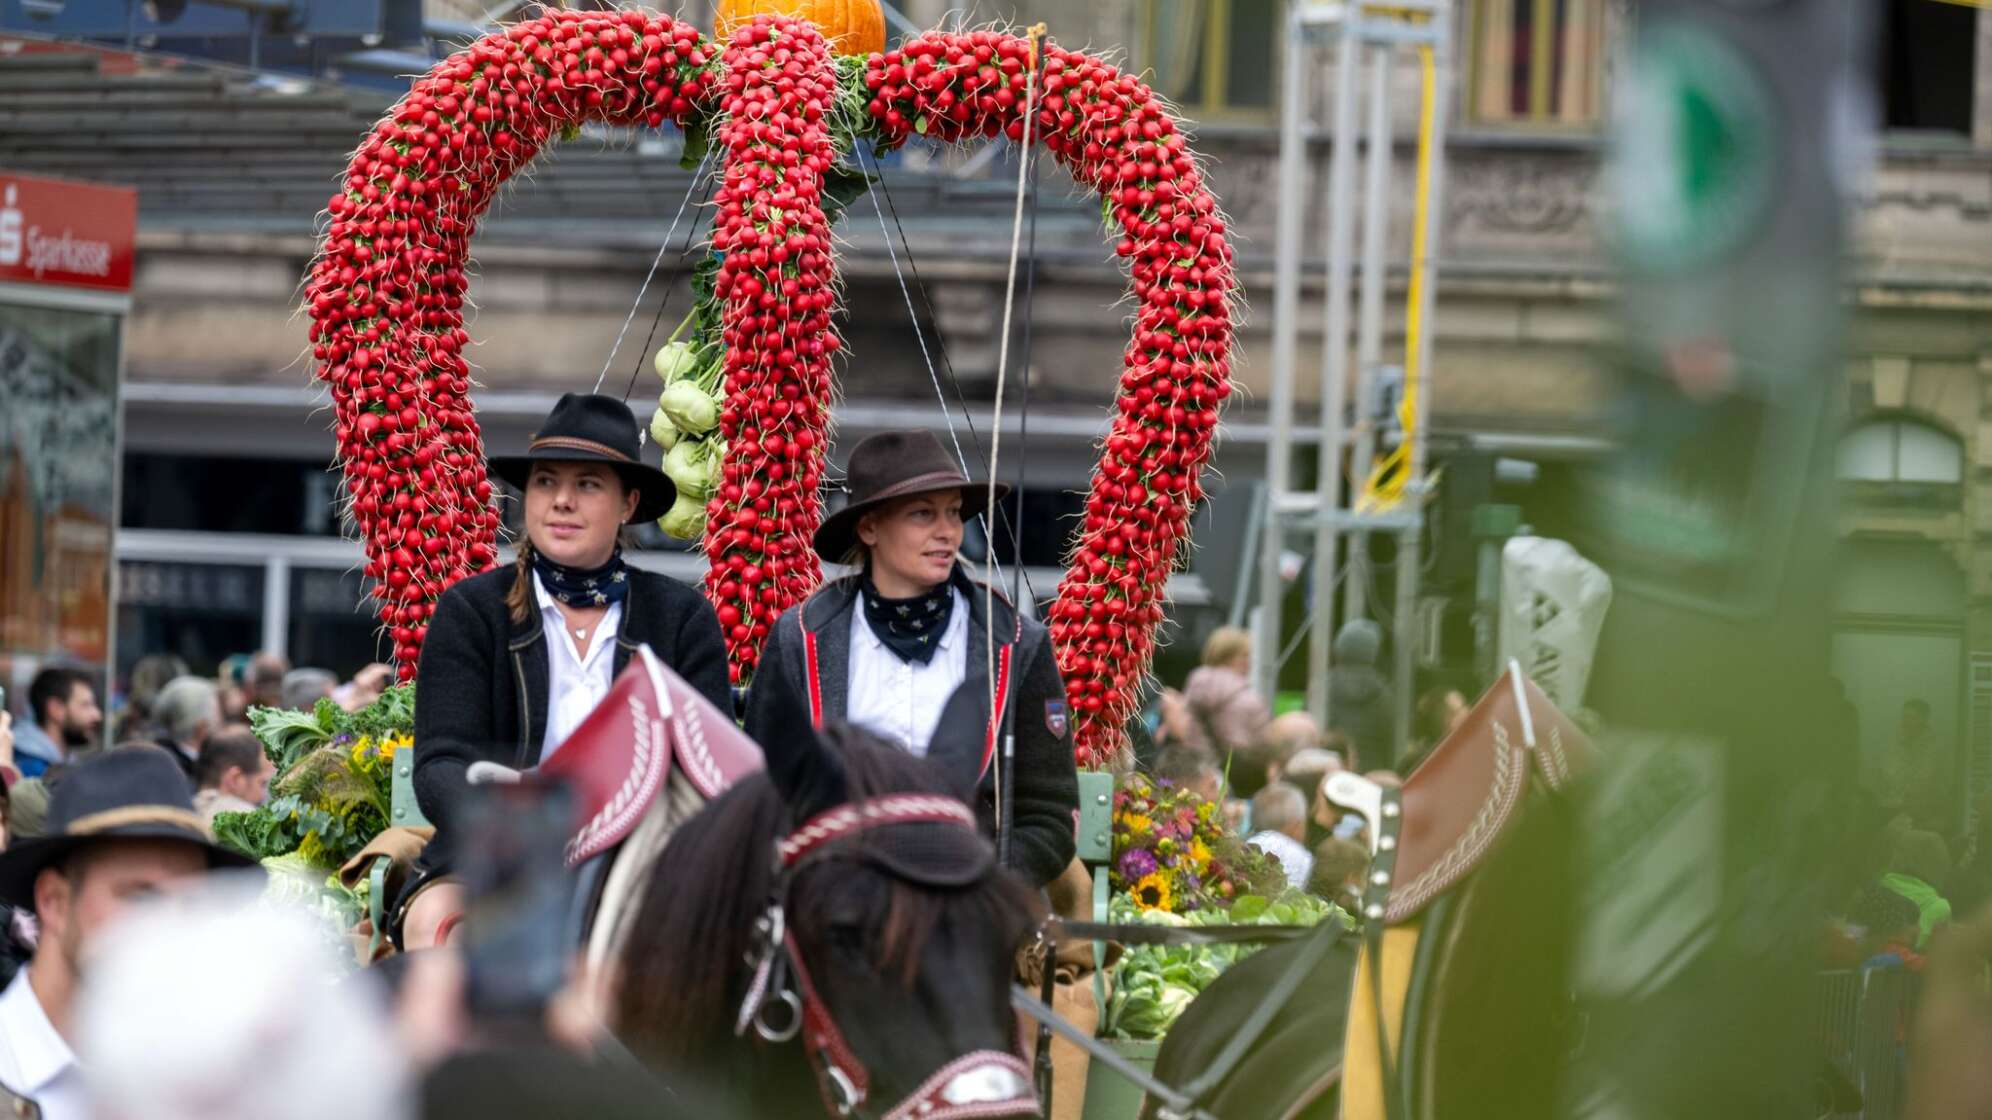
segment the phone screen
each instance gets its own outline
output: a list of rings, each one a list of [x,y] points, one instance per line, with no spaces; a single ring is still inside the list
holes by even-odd
[[[469,899],[463,933],[467,964],[470,1008],[477,1015],[537,1015],[564,983],[571,953],[569,915],[575,892],[575,880],[564,864],[564,848],[574,829],[573,799],[565,787],[515,786],[473,786],[461,869]]]

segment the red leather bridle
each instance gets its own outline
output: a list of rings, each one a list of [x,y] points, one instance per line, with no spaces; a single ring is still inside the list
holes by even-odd
[[[950,797],[924,794],[892,794],[832,808],[805,821],[776,843],[776,880],[768,908],[755,924],[754,975],[736,1021],[736,1035],[752,1027],[765,1042],[784,1043],[800,1035],[827,1109],[838,1117],[862,1116],[873,1083],[869,1069],[850,1046],[814,984],[784,913],[789,890],[796,874],[811,863],[829,857],[842,843],[879,827],[903,824],[931,824],[975,830],[977,821],[966,805]],[[1028,1066],[1018,1054],[981,1051],[961,1056],[930,1076],[908,1097],[880,1116],[880,1120],[951,1120],[1039,1113]]]

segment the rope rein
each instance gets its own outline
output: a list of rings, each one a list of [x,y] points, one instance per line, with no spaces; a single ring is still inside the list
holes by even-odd
[[[714,154],[710,149],[701,160],[684,195],[627,316],[605,361],[592,392],[599,393],[609,371],[653,279],[659,269],[699,183],[705,177]],[[680,250],[681,255],[689,250],[690,237],[686,248]],[[631,385],[632,392],[635,380],[633,375]]]
[[[997,376],[991,435],[986,510],[994,511],[997,505],[998,468],[1000,460],[1001,430],[1018,269],[1021,255],[1028,176],[1031,165],[1040,51],[1038,43],[1048,28],[1041,22],[1028,30],[1029,56],[1028,71],[1011,242],[1000,331]],[[999,576],[992,539],[987,552],[988,570],[985,585],[985,617],[988,621],[986,651],[991,716],[1000,719],[995,672],[997,638],[994,631],[993,601]],[[995,770],[995,800],[1000,812],[1007,778],[999,764]],[[998,820],[999,834],[1007,835],[1010,821]]]

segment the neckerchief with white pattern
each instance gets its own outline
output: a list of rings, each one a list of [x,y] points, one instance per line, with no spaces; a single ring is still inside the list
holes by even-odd
[[[954,599],[952,583],[944,582],[922,595],[900,599],[882,597],[866,572],[860,590],[865,621],[882,644],[903,661],[927,664],[932,660],[950,621]]]
[[[628,570],[619,545],[605,565],[592,569],[573,569],[554,564],[544,554],[534,551],[533,567],[547,593],[555,600],[568,606],[582,609],[604,607],[624,601],[629,592]]]

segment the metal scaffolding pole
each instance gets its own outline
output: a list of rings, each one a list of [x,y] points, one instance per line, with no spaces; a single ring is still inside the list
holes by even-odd
[[[1259,608],[1255,626],[1254,678],[1261,695],[1271,697],[1277,690],[1283,588],[1279,561],[1286,544],[1285,525],[1276,504],[1290,487],[1301,268],[1300,253],[1281,250],[1276,257],[1270,421],[1266,471],[1268,495],[1260,557]],[[1279,246],[1295,246],[1302,236],[1307,181],[1305,144],[1308,46],[1303,12],[1297,4],[1289,10],[1287,19],[1275,240]]]
[[[1326,224],[1327,289],[1321,365],[1322,377],[1319,454],[1314,505],[1316,514],[1310,601],[1310,633],[1307,687],[1308,710],[1324,727],[1328,718],[1329,653],[1333,635],[1338,536],[1335,514],[1341,508],[1346,439],[1345,416],[1348,384],[1351,270],[1353,249],[1357,123],[1362,18],[1355,6],[1348,6],[1337,28],[1339,34],[1329,170],[1328,220]]]
[[[1419,416],[1431,416],[1434,326],[1437,282],[1438,218],[1443,206],[1445,175],[1445,144],[1450,100],[1453,48],[1449,24],[1440,19],[1436,41],[1432,44],[1434,72],[1431,105],[1420,108],[1432,115],[1428,181],[1422,226],[1415,234],[1425,253],[1412,261],[1413,272],[1421,278],[1417,331],[1406,343],[1415,349]],[[1408,743],[1412,705],[1412,652],[1421,567],[1420,540],[1423,516],[1413,518],[1400,540],[1397,568],[1397,597],[1394,633],[1398,709],[1395,723],[1398,743]],[[1416,511],[1427,498],[1426,474],[1428,422],[1422,419],[1406,435],[1411,441],[1406,502]]]
[[[1425,456],[1422,425],[1414,425],[1406,463],[1411,473],[1402,508],[1360,512],[1352,508],[1380,442],[1375,420],[1390,253],[1392,53],[1400,47],[1432,47],[1439,77],[1422,108],[1434,113],[1433,143],[1442,145],[1451,0],[1391,0],[1370,9],[1354,4],[1298,4],[1289,10],[1283,87],[1277,224],[1270,440],[1267,451],[1268,494],[1259,565],[1260,584],[1255,635],[1255,683],[1269,696],[1276,692],[1281,649],[1281,557],[1295,534],[1311,530],[1312,555],[1308,622],[1307,710],[1325,725],[1331,717],[1328,690],[1338,582],[1346,585],[1343,615],[1356,618],[1370,613],[1367,536],[1386,531],[1400,537],[1394,643],[1399,744],[1408,727]],[[1331,41],[1337,48],[1323,238],[1326,268],[1319,394],[1321,405],[1318,471],[1312,491],[1294,491],[1293,451],[1306,211],[1311,189],[1307,143],[1310,46]],[[1428,382],[1434,269],[1428,240],[1436,228],[1436,182],[1441,164],[1436,157],[1420,230],[1428,259],[1410,262],[1421,284],[1416,349],[1420,382]],[[1356,211],[1362,204],[1361,305],[1355,339],[1351,337]],[[1358,101],[1364,64],[1369,63],[1369,116],[1359,132]],[[1354,429],[1354,459],[1345,415],[1352,387],[1364,415]],[[1356,151],[1365,130],[1368,138],[1362,194],[1356,194]],[[1338,546],[1347,537],[1350,569],[1338,572]],[[1344,473],[1360,471],[1358,483],[1344,499]]]
[[[1387,279],[1384,257],[1388,218],[1387,199],[1393,149],[1391,109],[1394,52],[1387,46],[1372,51],[1364,201],[1365,205],[1359,297],[1356,406],[1358,410],[1351,457],[1352,497],[1358,496],[1376,452],[1375,407],[1381,379],[1382,332]],[[1353,534],[1348,543],[1349,570],[1344,581],[1344,619],[1360,618],[1366,614],[1371,567],[1367,535]]]

